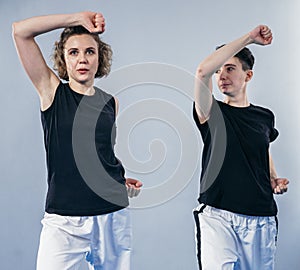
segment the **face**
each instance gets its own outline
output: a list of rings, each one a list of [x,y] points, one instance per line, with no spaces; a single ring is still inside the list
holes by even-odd
[[[216,80],[219,88],[222,93],[231,97],[235,97],[235,96],[240,94],[241,93],[245,93],[247,82],[251,79],[252,75],[253,75],[251,70],[244,71],[242,68],[242,64],[238,58],[234,57],[230,59],[217,71],[216,72]]]
[[[95,75],[97,71],[98,67],[98,48],[97,43],[92,36],[85,34],[80,35],[76,35],[72,36],[66,41],[64,49],[64,54],[66,65],[67,70],[70,82],[75,81],[82,84],[93,83]]]

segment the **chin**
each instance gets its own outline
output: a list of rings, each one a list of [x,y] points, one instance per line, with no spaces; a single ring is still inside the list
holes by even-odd
[[[229,93],[230,92],[225,89],[220,89],[220,92],[225,95],[228,95]]]
[[[230,92],[226,91],[222,91],[223,94],[229,97],[233,97],[233,96]]]

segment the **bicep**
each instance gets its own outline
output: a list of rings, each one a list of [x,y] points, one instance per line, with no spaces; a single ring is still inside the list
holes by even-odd
[[[212,78],[210,77],[206,78],[198,77],[196,75],[195,82],[194,96],[195,100],[195,107],[200,123],[202,124],[208,120],[210,115],[212,104]]]
[[[33,37],[31,38],[25,38],[14,36],[15,43],[20,60],[27,74],[37,90],[40,96],[41,100],[50,96],[53,96],[56,88],[59,83],[59,79],[52,70],[48,67],[40,49]]]

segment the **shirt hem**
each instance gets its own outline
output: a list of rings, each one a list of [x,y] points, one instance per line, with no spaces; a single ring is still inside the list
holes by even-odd
[[[63,210],[50,208],[45,210],[45,212],[51,214],[55,214],[65,216],[95,216],[100,215],[107,214],[118,211],[127,207],[128,207],[128,205],[126,206],[118,206],[110,208],[105,209],[87,210]]]

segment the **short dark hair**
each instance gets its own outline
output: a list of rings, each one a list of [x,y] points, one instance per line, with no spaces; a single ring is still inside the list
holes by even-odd
[[[243,48],[243,49],[238,52],[238,53],[233,56],[236,57],[241,61],[242,67],[244,71],[248,70],[252,70],[254,65],[255,59],[251,51],[246,47]],[[222,44],[224,45],[217,46],[216,49],[217,50],[222,47],[226,45],[227,44]]]
[[[109,74],[111,66],[112,55],[112,51],[110,46],[102,41],[97,33],[92,33],[82,26],[75,26],[73,27],[68,27],[64,29],[60,36],[60,40],[55,43],[53,56],[54,64],[54,69],[57,71],[60,78],[65,80],[69,80],[69,77],[67,73],[66,65],[64,57],[64,47],[67,40],[72,36],[77,35],[81,35],[86,34],[92,36],[97,43],[98,47],[98,56],[99,54],[98,63],[98,68],[94,78],[100,78]]]

